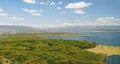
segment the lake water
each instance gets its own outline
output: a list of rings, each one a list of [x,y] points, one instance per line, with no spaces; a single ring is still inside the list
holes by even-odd
[[[106,59],[105,64],[120,64],[120,55],[113,55],[106,57]]]
[[[120,32],[78,32],[80,33],[76,32],[78,33],[73,33],[77,36],[65,36],[67,37],[63,36],[65,37],[61,36],[53,37],[51,38],[64,39],[78,40],[84,40],[92,42],[95,42],[99,44],[106,45],[119,46],[120,46]],[[120,55],[112,55],[107,57],[106,56],[105,64],[120,64]]]
[[[84,40],[92,42],[97,42],[99,44],[106,45],[119,46],[120,46],[120,32],[78,32],[80,33],[76,32],[78,33],[73,33],[77,36],[69,36],[65,37],[63,36],[51,37],[54,38],[61,39],[65,39],[78,40]],[[81,35],[83,36],[80,36]]]
[[[73,36],[53,36],[55,37],[51,36],[50,38],[61,39],[65,39],[70,40],[68,39],[73,40],[84,40],[92,42],[95,42],[99,44],[106,45],[119,46],[120,46],[120,32],[77,32],[75,33],[76,32],[72,33],[75,35]],[[120,64],[120,55],[110,55],[112,56],[107,56],[105,62],[105,64]]]

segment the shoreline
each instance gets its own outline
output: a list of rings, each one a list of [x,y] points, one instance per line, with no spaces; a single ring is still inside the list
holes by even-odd
[[[94,48],[88,49],[85,50],[96,53],[101,53],[107,55],[105,56],[116,55],[120,55],[120,47],[118,46],[114,46],[102,45],[98,45]]]

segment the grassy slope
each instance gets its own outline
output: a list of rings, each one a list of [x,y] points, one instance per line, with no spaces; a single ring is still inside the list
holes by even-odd
[[[113,54],[117,55],[120,55],[120,47],[114,46],[108,46],[102,45],[98,45],[94,48],[88,49],[86,50],[89,51],[97,53],[103,53],[107,55],[115,55]]]
[[[52,39],[38,38],[32,37],[28,36],[30,37],[24,36],[22,34],[22,38],[21,36],[14,37],[14,36],[7,38],[1,38],[0,41],[0,63],[8,62],[10,64],[15,64],[13,63],[22,64],[102,64],[103,59],[104,55],[100,54],[93,53],[85,50],[83,49],[90,48],[94,47],[95,44],[90,44],[89,42],[85,41],[68,40],[60,40]],[[4,60],[6,59],[7,61]]]

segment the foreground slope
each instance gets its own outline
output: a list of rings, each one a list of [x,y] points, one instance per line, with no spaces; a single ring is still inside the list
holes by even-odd
[[[14,36],[10,37],[10,36],[5,38],[1,38],[0,41],[0,63],[2,64],[6,63],[13,64],[17,63],[15,64],[103,64],[103,59],[104,55],[102,54],[98,54],[87,51],[84,49],[94,48],[96,45],[96,43],[90,43],[86,41],[69,40],[60,40],[52,39],[42,38],[32,37],[22,36],[12,37]]]

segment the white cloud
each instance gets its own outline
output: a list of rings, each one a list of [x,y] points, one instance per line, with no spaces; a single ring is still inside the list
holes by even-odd
[[[60,27],[73,26],[96,26],[109,25],[120,25],[120,19],[118,19],[114,17],[105,17],[105,19],[108,19],[112,21],[102,23],[97,21],[99,20],[97,19],[94,21],[81,21],[80,19],[76,20],[78,19],[74,20],[71,20],[76,22],[67,22],[56,24],[50,24],[38,25],[40,27]]]
[[[58,5],[62,5],[63,3],[64,2],[60,1],[58,3],[54,1],[42,1],[38,4],[43,5],[52,5],[50,6]]]
[[[58,11],[59,10],[63,9],[61,7],[57,7]]]
[[[0,10],[0,16],[8,16],[8,13],[5,13],[3,9],[1,7]]]
[[[29,24],[22,24],[23,27],[24,26],[28,26],[38,28],[51,28],[49,27],[55,28],[53,27],[57,28],[55,27],[61,27],[74,26],[101,26],[105,25],[103,26],[107,25],[105,26],[114,25],[119,25],[120,27],[120,19],[113,17],[101,17],[105,19],[110,19],[112,20],[108,22],[104,21],[106,22],[98,22],[99,17],[98,19],[95,19],[95,21],[83,21],[79,19],[72,20],[70,20],[74,22],[70,22],[69,20],[60,20],[62,21],[66,21],[62,23],[50,24],[31,24],[33,25]],[[7,24],[10,25],[18,25],[20,24]],[[1,24],[6,25],[6,23],[0,23],[1,26]],[[13,19],[17,19],[15,18],[13,17]],[[21,25],[20,25],[20,26],[21,26]]]
[[[48,3],[47,2],[43,2],[43,1],[39,3],[42,5],[48,5]]]
[[[69,4],[65,6],[65,8],[72,9],[78,9],[88,7],[91,5],[92,5],[92,3],[86,2],[79,2],[75,3],[69,3]]]
[[[0,12],[3,12],[4,11],[1,7],[0,10]]]
[[[51,5],[55,5],[56,4],[53,0],[50,4]]]
[[[76,22],[67,23],[68,26],[94,26],[107,25],[120,25],[120,19],[113,17],[102,17],[100,18],[94,20],[96,21],[81,21],[80,19]],[[75,21],[77,20],[72,20]]]
[[[18,21],[23,20],[24,20],[24,18],[14,17],[9,17],[9,19],[14,20],[20,20]]]
[[[60,1],[57,3],[53,1],[42,1],[38,4],[43,5],[53,5],[51,6],[58,5],[62,5],[63,4],[62,1]]]
[[[62,1],[58,1],[60,2],[58,4],[62,5],[63,4]]]
[[[41,16],[41,12],[43,12],[43,10],[37,10],[24,8],[23,10],[28,13],[35,16]]]
[[[41,16],[43,14],[37,13],[32,13],[33,16]]]
[[[76,14],[84,14],[87,13],[81,10],[77,10],[73,12]]]
[[[8,14],[6,13],[0,13],[0,16],[8,16]]]
[[[34,13],[43,12],[43,10],[37,10],[24,8],[23,10],[28,13]]]
[[[75,9],[74,12],[76,14],[85,14],[86,12],[81,9],[87,7],[88,7],[94,4],[87,2],[85,2],[81,1],[83,2],[70,3],[69,4],[65,6],[65,8],[70,9]]]
[[[36,3],[36,0],[23,0],[25,3],[34,4]]]
[[[97,19],[97,22],[105,23],[114,22],[120,21],[120,19],[118,19],[114,17],[101,17]]]

